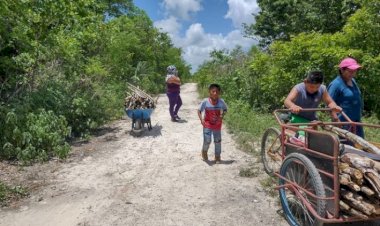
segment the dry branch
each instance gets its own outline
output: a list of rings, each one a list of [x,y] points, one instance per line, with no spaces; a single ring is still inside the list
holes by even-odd
[[[344,129],[340,128],[330,125],[324,125],[323,127],[324,129],[335,133],[340,136],[345,138],[350,141],[361,146],[364,151],[372,153],[379,154],[380,156],[380,149],[371,143],[365,140],[361,137]]]

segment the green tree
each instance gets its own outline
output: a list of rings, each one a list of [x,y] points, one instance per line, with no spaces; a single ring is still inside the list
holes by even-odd
[[[303,0],[299,1],[291,0],[257,0],[258,4],[261,9],[259,13],[255,15],[255,24],[245,24],[245,33],[249,36],[258,36],[261,46],[267,46],[275,40],[290,40],[290,37],[302,32],[310,32],[312,31],[324,33],[333,33],[339,31],[343,26],[350,15],[357,10],[358,6],[355,2],[355,0],[335,0],[331,1],[319,0]]]

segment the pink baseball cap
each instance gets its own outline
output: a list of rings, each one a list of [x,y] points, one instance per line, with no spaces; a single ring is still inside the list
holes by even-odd
[[[352,70],[356,70],[360,68],[361,68],[361,64],[360,66],[355,59],[351,58],[348,58],[350,57],[344,59],[340,62],[339,67],[340,68],[347,68]]]

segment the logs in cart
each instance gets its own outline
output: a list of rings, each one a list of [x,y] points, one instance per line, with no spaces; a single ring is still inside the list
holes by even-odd
[[[352,145],[341,144],[343,149],[354,150],[354,153],[345,153],[340,156],[339,165],[339,181],[341,185],[340,198],[340,209],[343,216],[351,217],[355,216],[364,219],[375,216],[380,216],[380,178],[379,174],[380,170],[380,162],[376,160],[366,157],[366,153],[371,153],[379,155],[380,151],[378,147],[368,142],[362,138],[352,133],[337,127],[331,126],[324,126],[324,129],[332,132],[349,141]],[[361,149],[354,148],[359,146]]]
[[[154,109],[156,106],[156,101],[148,94],[143,91],[137,87],[133,86],[132,84],[128,84],[128,88],[127,95],[125,99],[125,108],[128,109]]]
[[[352,153],[346,153],[341,156],[339,164],[339,181],[341,185],[341,190],[340,209],[344,215],[355,216],[366,219],[370,216],[375,216],[380,215],[380,177],[375,165],[379,165],[380,162],[373,160],[369,158]]]

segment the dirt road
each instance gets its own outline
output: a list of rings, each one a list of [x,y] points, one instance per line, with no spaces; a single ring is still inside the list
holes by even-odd
[[[202,129],[196,114],[196,109],[199,103],[195,84],[184,84],[181,93],[184,104],[179,115],[187,121],[180,123],[171,123],[168,111],[168,102],[165,95],[160,95],[157,108],[152,116],[153,130],[145,133],[140,137],[134,137],[129,134],[131,123],[129,119],[117,121],[101,132],[99,136],[84,144],[79,144],[73,147],[73,154],[63,163],[54,161],[41,165],[25,168],[25,178],[37,184],[45,184],[32,192],[31,197],[16,206],[0,209],[0,225],[34,225],[38,226],[55,225],[171,225],[288,225],[276,212],[279,208],[276,204],[276,200],[267,195],[261,187],[257,178],[245,178],[239,176],[239,170],[256,161],[253,157],[239,150],[230,135],[224,130],[222,136],[222,164],[215,165],[201,161],[200,150],[202,143]],[[212,144],[209,153],[213,152]]]

